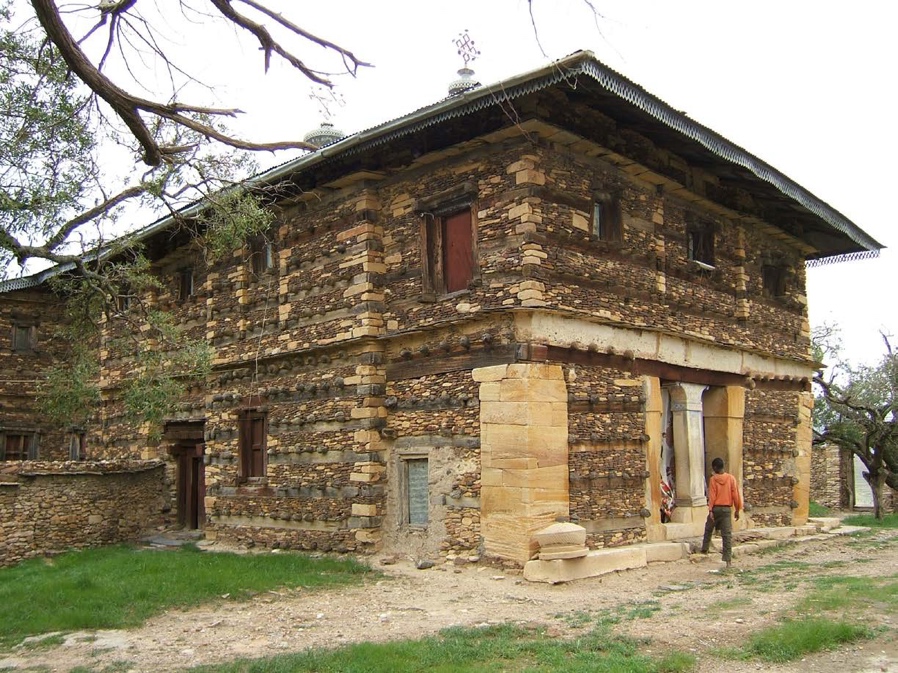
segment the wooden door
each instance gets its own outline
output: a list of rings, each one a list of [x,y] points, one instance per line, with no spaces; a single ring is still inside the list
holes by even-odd
[[[205,519],[204,514],[204,505],[205,487],[203,455],[204,451],[204,444],[180,445],[175,450],[177,461],[177,500],[178,524],[189,529],[201,528]]]

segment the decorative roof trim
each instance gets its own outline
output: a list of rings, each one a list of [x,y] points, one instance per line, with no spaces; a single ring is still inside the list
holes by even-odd
[[[808,269],[826,265],[844,262],[853,261],[876,258],[880,257],[880,250],[867,250],[863,251],[848,253],[826,257],[822,257],[806,260],[805,265]]]

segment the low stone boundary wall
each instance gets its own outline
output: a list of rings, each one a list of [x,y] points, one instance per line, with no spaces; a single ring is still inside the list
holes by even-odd
[[[0,566],[14,565],[28,558],[75,548],[94,547],[136,540],[146,531],[159,523],[164,502],[164,464],[160,461],[116,461],[70,462],[26,461],[0,464]]]

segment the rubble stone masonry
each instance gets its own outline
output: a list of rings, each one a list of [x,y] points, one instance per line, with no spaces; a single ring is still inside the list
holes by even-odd
[[[161,462],[70,462],[23,461],[0,464],[0,566],[12,565],[28,558],[80,548],[91,547],[134,541],[160,522],[164,501],[164,469]]]
[[[496,142],[473,141],[374,173],[349,176],[277,206],[271,268],[253,268],[249,245],[213,267],[204,265],[199,247],[184,243],[154,261],[161,287],[148,300],[213,345],[214,375],[187,395],[173,420],[202,426],[207,534],[263,545],[360,552],[386,547],[464,557],[482,554],[489,521],[482,494],[484,403],[474,372],[484,368],[551,361],[566,392],[564,513],[587,527],[591,546],[609,546],[645,539],[647,496],[645,401],[634,340],[677,338],[678,352],[656,352],[659,368],[675,361],[681,369],[661,372],[671,381],[689,369],[692,345],[716,353],[732,386],[770,376],[747,393],[745,427],[745,495],[761,525],[787,523],[796,516],[795,496],[805,474],[795,455],[804,376],[810,361],[801,251],[709,201],[710,190],[667,192],[608,148],[587,144],[579,149],[510,134]],[[127,424],[117,391],[131,364],[125,354],[106,351],[103,375],[105,403],[97,455],[173,459],[173,442],[151,443],[146,429]],[[468,287],[447,294],[435,285],[430,237],[440,216],[465,207],[471,210],[475,267]],[[239,419],[248,409],[266,416],[265,476],[241,478]],[[427,526],[409,525],[404,472],[410,461],[428,460]],[[592,230],[595,202],[615,198],[620,212],[620,236],[605,241]],[[698,225],[714,233],[714,266],[706,269],[687,259],[688,232]],[[782,294],[771,296],[762,283],[762,269],[773,262],[786,269]],[[195,294],[179,299],[178,272],[193,268]],[[621,365],[572,364],[578,352]],[[591,336],[600,330],[611,336],[599,347]],[[527,555],[516,539],[514,558]],[[762,364],[732,366],[733,358]]]

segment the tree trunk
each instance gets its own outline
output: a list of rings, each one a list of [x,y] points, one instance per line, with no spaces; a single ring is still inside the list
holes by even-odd
[[[874,515],[877,520],[883,520],[883,502],[884,488],[887,474],[884,470],[878,469],[871,469],[868,471],[863,472],[863,476],[870,486],[872,491],[874,510]]]

